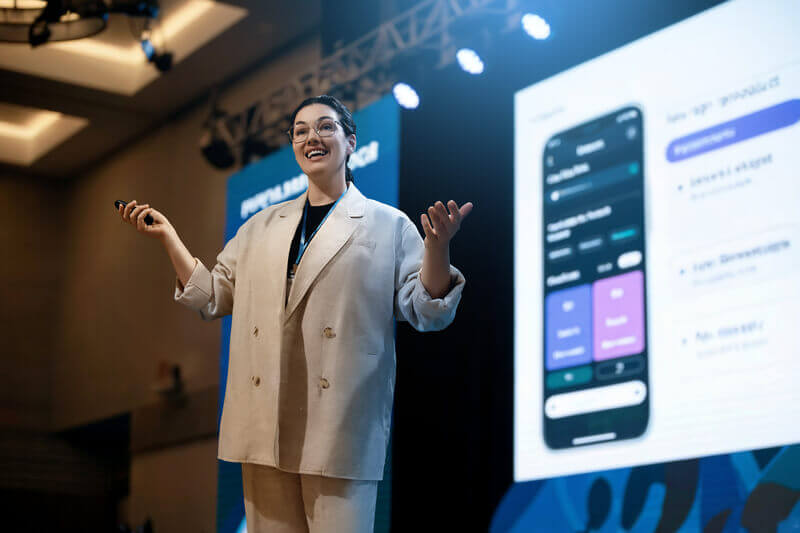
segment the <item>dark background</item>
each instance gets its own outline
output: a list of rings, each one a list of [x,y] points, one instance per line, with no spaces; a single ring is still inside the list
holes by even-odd
[[[495,508],[513,481],[513,220],[514,127],[513,96],[516,91],[713,6],[721,2],[602,0],[540,3],[538,11],[550,23],[552,34],[547,41],[536,41],[517,30],[496,38],[485,60],[486,70],[480,77],[467,74],[454,64],[441,70],[427,69],[425,78],[417,82],[421,103],[417,110],[403,111],[400,160],[400,207],[421,228],[418,216],[437,200],[473,201],[475,208],[451,243],[451,263],[464,272],[467,281],[456,319],[444,332],[419,334],[403,322],[397,328],[397,386],[394,412],[392,525],[394,531],[486,531]],[[636,65],[631,65],[631,76],[636,76]]]

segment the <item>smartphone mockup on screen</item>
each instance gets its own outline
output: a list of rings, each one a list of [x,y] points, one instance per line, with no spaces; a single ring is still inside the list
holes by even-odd
[[[633,438],[641,435],[648,425],[649,399],[646,297],[644,185],[642,113],[637,107],[629,106],[586,122],[551,137],[546,144],[543,155],[543,273],[544,289],[543,426],[545,442],[550,448],[559,449]]]

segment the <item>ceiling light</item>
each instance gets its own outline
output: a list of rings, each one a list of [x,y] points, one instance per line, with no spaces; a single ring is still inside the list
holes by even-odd
[[[280,146],[274,145],[257,136],[249,136],[245,138],[242,148],[241,162],[243,166],[251,163],[258,159],[262,158],[278,150]]]
[[[28,46],[0,46],[0,69],[14,71],[123,95],[132,95],[159,78],[159,72],[149,64],[142,50],[140,40],[133,37],[120,42],[95,38],[49,43],[45,46],[32,49]],[[247,16],[248,11],[223,1],[189,0],[176,4],[174,8],[160,13],[154,41],[157,50],[161,43],[169,43],[169,51],[173,53],[173,65],[183,60],[224,31]]]
[[[0,9],[12,9],[16,10],[39,9],[44,8],[47,3],[45,0],[0,0]]]
[[[34,47],[50,41],[61,41],[79,39],[94,35],[105,29],[108,16],[108,8],[102,0],[78,0],[68,3],[57,0],[49,0],[46,5],[28,28],[28,42]]]
[[[408,109],[416,109],[420,103],[420,99],[415,89],[408,84],[401,82],[394,85],[392,92],[396,100],[401,107]]]
[[[550,35],[551,29],[548,23],[540,16],[532,13],[528,13],[522,16],[521,21],[524,31],[534,39],[541,40],[547,39]]]
[[[219,169],[225,169],[233,166],[236,160],[231,147],[226,141],[219,137],[215,131],[206,131],[201,138],[200,143],[201,152],[210,164]]]
[[[51,111],[24,107],[11,104],[0,103],[0,116],[6,116],[10,117],[8,121],[0,120],[0,161],[17,165],[26,166],[31,165],[42,156],[88,125],[88,120]]]
[[[157,30],[159,35],[167,42],[174,40],[183,32],[188,29],[214,10],[218,10],[217,17],[224,19],[226,15],[225,11],[232,11],[236,8],[206,0],[192,0],[185,3],[159,21]],[[144,64],[142,53],[142,43],[135,43],[126,47],[110,44],[95,40],[78,41],[58,43],[54,44],[55,48],[69,52],[90,56],[101,60],[120,61],[135,65]],[[240,18],[247,12],[242,10],[235,20]]]
[[[0,0],[0,41],[13,42],[29,42],[34,46],[50,41],[77,39],[93,35],[105,28],[106,20],[105,15],[106,7],[102,0],[77,0],[69,4],[69,9],[57,0],[49,2],[33,0]]]
[[[475,50],[468,48],[462,48],[456,52],[456,58],[461,68],[466,72],[475,75],[481,74],[484,70],[484,64],[477,52]]]
[[[392,87],[392,94],[397,102],[402,108],[412,110],[418,108],[421,103],[421,95],[425,88],[430,82],[429,73],[442,60],[442,51],[432,48],[422,48],[402,52],[393,58],[388,68],[385,87]]]
[[[233,166],[236,161],[233,149],[234,142],[225,122],[228,116],[226,112],[218,107],[218,90],[214,88],[211,95],[211,102],[209,114],[204,123],[205,130],[199,142],[201,152],[209,163],[218,169],[225,169]]]
[[[49,111],[39,111],[32,114],[31,118],[23,125],[0,121],[0,136],[7,136],[25,139],[32,139],[39,135],[45,130],[57,122],[62,117],[61,113]]]
[[[28,42],[33,46],[38,46],[48,42],[77,40],[92,36],[105,29],[109,13],[121,13],[131,16],[154,18],[158,15],[158,0],[51,0],[46,1],[28,0],[0,0],[0,41],[13,42]]]

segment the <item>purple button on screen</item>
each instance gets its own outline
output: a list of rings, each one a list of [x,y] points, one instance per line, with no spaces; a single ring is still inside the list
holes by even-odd
[[[594,326],[594,359],[598,361],[640,353],[644,350],[644,315],[643,276],[641,271],[634,271],[625,274],[597,281],[593,284]]]
[[[800,99],[792,99],[772,106],[679,138],[673,141],[668,145],[666,153],[667,160],[673,163],[758,136],[776,130],[793,125],[800,120]]]
[[[591,286],[586,284],[576,287],[551,293],[546,298],[546,362],[547,370],[553,370],[591,362],[592,358],[591,322],[592,318]]]

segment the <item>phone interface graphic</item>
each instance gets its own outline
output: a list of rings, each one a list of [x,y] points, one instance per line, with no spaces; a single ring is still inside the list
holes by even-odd
[[[643,148],[642,114],[639,108],[631,106],[591,120],[551,137],[545,146],[543,164],[544,359],[543,383],[544,439],[549,448],[559,449],[637,437],[646,430],[649,413],[645,263]]]

